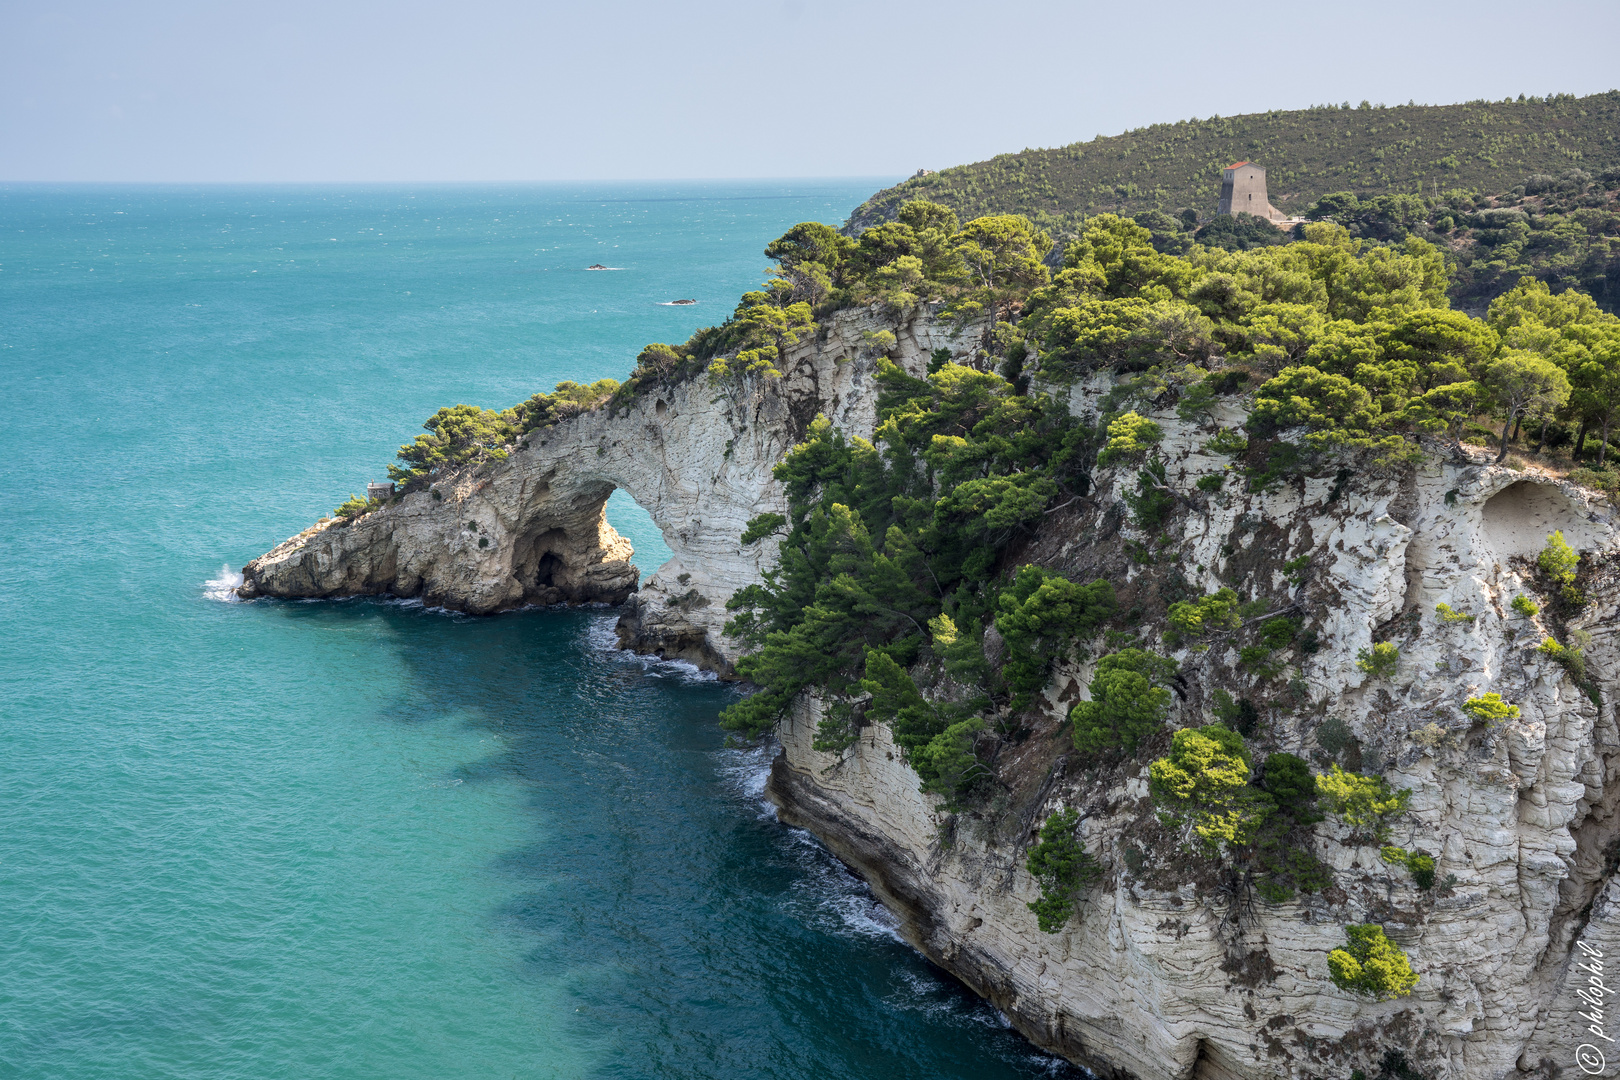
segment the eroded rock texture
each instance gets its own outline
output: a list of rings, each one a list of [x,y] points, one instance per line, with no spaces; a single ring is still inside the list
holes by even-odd
[[[861,309],[835,319],[823,334],[788,351],[781,378],[754,377],[719,388],[703,377],[640,396],[628,410],[599,409],[530,434],[505,462],[448,477],[429,491],[416,492],[350,523],[325,521],[244,566],[241,595],[299,598],[381,594],[421,598],[428,604],[482,615],[529,604],[634,602],[619,630],[628,647],[727,670],[736,652],[722,634],[727,598],[759,577],[775,558],[775,542],[739,543],[748,521],[761,513],[786,511],[782,490],[770,471],[820,413],[851,434],[870,436],[875,425],[875,365],[864,335],[886,329],[897,337],[889,357],[915,375],[925,374],[932,349],[948,348],[965,357],[978,345],[979,326],[961,334],[926,317],[898,322]],[[606,523],[603,506],[616,487],[626,490],[657,522],[674,556],[638,589],[630,544]]]
[[[1168,590],[1192,597],[1236,581],[1245,592],[1288,597],[1317,647],[1290,652],[1289,707],[1266,707],[1256,745],[1325,761],[1316,735],[1330,718],[1347,725],[1359,766],[1415,793],[1393,842],[1433,853],[1442,887],[1427,892],[1332,822],[1316,827],[1314,853],[1335,869],[1332,887],[1277,904],[1156,842],[1143,756],[1123,766],[1097,766],[1072,753],[1063,719],[1090,681],[1090,661],[1061,667],[1031,729],[994,744],[996,792],[986,805],[956,816],[938,812],[881,726],[837,758],[811,748],[819,702],[806,698],[784,725],[769,790],[786,821],[807,827],[872,884],[916,947],[994,1002],[1031,1038],[1109,1077],[1281,1078],[1375,1076],[1390,1050],[1434,1080],[1575,1075],[1575,1047],[1586,1041],[1575,941],[1620,957],[1620,735],[1612,704],[1620,694],[1620,577],[1610,511],[1581,489],[1443,450],[1412,470],[1288,481],[1253,495],[1236,479],[1212,495],[1194,485],[1231,461],[1203,448],[1215,424],[1238,427],[1243,415],[1232,402],[1201,428],[1159,410],[1178,509],[1152,536],[1132,528],[1118,496],[1134,474],[1099,469],[1092,497],[1052,515],[1020,556],[1083,580],[1108,576],[1126,604],[1141,604],[1147,640],[1157,641]],[[739,545],[747,520],[785,507],[770,470],[819,412],[852,434],[871,435],[875,394],[863,333],[884,325],[875,313],[856,312],[793,354],[787,377],[720,393],[704,379],[640,399],[628,413],[595,412],[538,433],[506,462],[365,516],[353,525],[320,525],[248,565],[243,595],[320,596],[389,592],[478,613],[534,602],[622,600],[636,588],[628,545],[603,522],[603,500],[620,486],[653,514],[675,555],[638,594],[620,632],[631,646],[725,667],[736,655],[721,634],[724,599],[768,568],[775,544]],[[1107,871],[1062,933],[1042,934],[1026,905],[1039,891],[1023,864],[1036,829],[1052,811],[1078,807],[1086,846]],[[1409,954],[1421,980],[1411,997],[1379,1003],[1334,988],[1325,959],[1354,922],[1379,922]],[[1590,601],[1565,623],[1514,611],[1513,597],[1540,589],[1532,560],[1555,527],[1587,555],[1581,583]],[[1203,653],[1184,652],[1173,726],[1210,722],[1214,688],[1281,699],[1224,644]],[[981,329],[960,338],[925,318],[899,327],[894,358],[919,375],[934,347],[970,356]],[[1586,659],[1600,703],[1536,645],[1589,632]],[[1471,724],[1461,703],[1489,690],[1520,706],[1520,717],[1494,727]],[[1402,660],[1393,678],[1373,679],[1355,666],[1357,652],[1383,640],[1397,644]],[[1075,386],[1069,407],[1084,416],[1107,385]],[[1473,620],[1439,621],[1439,602]]]

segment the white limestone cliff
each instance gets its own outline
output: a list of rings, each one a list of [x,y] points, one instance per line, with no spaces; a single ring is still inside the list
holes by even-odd
[[[328,597],[383,594],[421,598],[432,606],[483,614],[534,604],[634,601],[634,610],[621,625],[621,636],[630,646],[724,670],[737,658],[724,634],[725,601],[771,566],[774,542],[739,543],[748,521],[761,513],[786,511],[784,495],[771,470],[820,413],[849,433],[870,436],[876,421],[875,363],[866,334],[886,329],[896,337],[886,354],[914,375],[925,374],[932,350],[951,349],[959,358],[972,354],[982,326],[961,333],[926,316],[897,322],[874,310],[859,309],[834,319],[823,333],[787,350],[781,378],[756,376],[718,386],[704,377],[639,395],[627,409],[601,408],[531,433],[502,462],[458,473],[349,522],[330,519],[290,539],[243,567],[242,597]],[[657,523],[673,556],[638,589],[630,545],[605,522],[604,505],[616,487],[625,490]]]
[[[1395,1048],[1433,1080],[1569,1074],[1585,1035],[1577,943],[1620,957],[1620,734],[1612,704],[1620,695],[1620,583],[1607,560],[1620,544],[1608,506],[1556,479],[1459,458],[1439,447],[1412,471],[1286,482],[1260,495],[1231,480],[1215,495],[1194,486],[1230,460],[1202,448],[1210,433],[1163,410],[1168,477],[1187,507],[1162,537],[1136,532],[1118,511],[1123,476],[1101,469],[1088,502],[1048,519],[1031,557],[1075,574],[1109,558],[1121,589],[1144,585],[1155,571],[1119,555],[1127,541],[1180,568],[1194,593],[1213,591],[1236,573],[1290,594],[1321,647],[1295,654],[1297,711],[1273,719],[1276,746],[1310,758],[1315,728],[1329,715],[1350,725],[1366,764],[1415,794],[1393,840],[1434,853],[1443,888],[1424,892],[1331,822],[1316,828],[1315,853],[1335,869],[1332,888],[1275,905],[1175,861],[1134,872],[1126,858],[1150,813],[1145,769],[1097,770],[1067,752],[1063,716],[1090,680],[1086,663],[1060,668],[1033,735],[1001,748],[995,766],[1007,789],[992,805],[952,816],[938,812],[881,726],[837,758],[811,748],[819,703],[804,699],[783,726],[769,790],[784,820],[808,828],[873,885],[918,949],[992,1001],[1029,1037],[1109,1077],[1275,1080],[1377,1073],[1381,1054]],[[786,508],[771,469],[819,412],[853,435],[871,435],[876,409],[867,331],[896,330],[892,359],[920,375],[934,347],[971,357],[983,327],[958,337],[926,315],[896,327],[865,310],[846,314],[789,356],[783,379],[749,382],[724,395],[702,378],[537,432],[506,461],[341,525],[319,525],[248,565],[243,595],[320,596],[391,592],[478,613],[556,601],[634,600],[621,634],[630,645],[725,668],[737,654],[721,633],[725,599],[769,567],[774,544],[737,541],[750,517]],[[1056,808],[1079,808],[1086,845],[1107,873],[1060,934],[1042,934],[1026,904],[1040,892],[1023,865],[1035,828]],[[1339,990],[1327,979],[1326,956],[1353,922],[1379,922],[1409,954],[1421,980],[1411,997],[1378,1003]],[[1531,562],[1553,528],[1590,556],[1589,604],[1564,627],[1516,612],[1511,600],[1537,587]],[[626,489],[660,526],[675,556],[637,593],[627,545],[606,525],[601,508],[614,487]],[[1212,673],[1236,671],[1236,653],[1219,644],[1205,654],[1178,653],[1188,677],[1170,720],[1180,726],[1209,722]],[[1586,656],[1602,706],[1536,647],[1550,632],[1591,634]],[[1520,717],[1491,728],[1470,724],[1461,703],[1488,690],[1519,706]],[[1402,660],[1394,677],[1374,680],[1354,663],[1376,640],[1396,643]],[[1105,386],[1076,386],[1070,409],[1085,415]],[[1242,413],[1225,403],[1214,421],[1235,427]],[[1474,620],[1438,621],[1438,602]],[[1602,1076],[1620,1073],[1620,1052],[1609,1052]]]

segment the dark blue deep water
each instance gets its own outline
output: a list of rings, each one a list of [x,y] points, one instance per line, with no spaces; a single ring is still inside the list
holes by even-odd
[[[865,890],[805,835],[777,824],[762,798],[766,750],[725,750],[713,717],[735,691],[680,667],[613,652],[610,612],[537,610],[475,620],[391,602],[226,603],[223,575],[361,490],[436,407],[460,401],[501,408],[563,380],[624,376],[640,346],[720,320],[765,271],[762,245],[798,220],[838,222],[878,181],[498,188],[0,188],[0,453],[0,983],[0,1077],[32,1080],[848,1077],[994,1080],[1065,1072],[899,942]],[[665,550],[645,514],[618,495],[609,512],[649,572]]]

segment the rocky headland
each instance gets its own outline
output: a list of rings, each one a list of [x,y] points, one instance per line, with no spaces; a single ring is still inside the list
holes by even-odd
[[[1263,899],[1227,873],[1178,857],[1155,822],[1143,759],[1099,763],[1077,754],[1063,722],[1096,667],[1083,650],[1060,659],[1023,736],[994,750],[994,797],[953,813],[924,793],[886,726],[869,723],[841,753],[814,749],[821,699],[805,692],[781,726],[769,791],[784,821],[807,828],[872,885],[917,949],[997,1005],[1027,1037],[1107,1077],[1272,1080],[1378,1074],[1392,1051],[1434,1080],[1553,1076],[1587,1040],[1578,947],[1620,951],[1620,735],[1612,703],[1620,693],[1615,524],[1609,507],[1581,488],[1433,442],[1416,466],[1292,480],[1259,492],[1199,489],[1198,481],[1228,468],[1206,445],[1215,425],[1240,425],[1246,405],[1234,396],[1197,422],[1167,406],[1148,415],[1162,427],[1165,480],[1186,506],[1151,536],[1119,509],[1135,469],[1097,467],[1088,495],[1047,513],[1017,557],[1079,580],[1108,577],[1125,598],[1151,596],[1173,568],[1197,594],[1239,575],[1284,596],[1315,647],[1292,646],[1294,710],[1271,718],[1266,745],[1321,762],[1321,727],[1336,718],[1345,732],[1335,755],[1414,794],[1390,841],[1432,852],[1440,885],[1425,891],[1381,860],[1378,844],[1331,819],[1311,832],[1310,851],[1332,870],[1331,885],[1278,903]],[[731,671],[740,651],[723,633],[727,599],[775,564],[775,543],[739,541],[751,518],[789,509],[773,468],[821,414],[850,436],[874,436],[879,354],[920,378],[940,348],[966,364],[980,363],[990,324],[945,322],[925,306],[897,317],[876,306],[843,311],[783,353],[779,377],[694,378],[530,432],[504,461],[465,470],[349,520],[324,521],[245,566],[243,598],[393,594],[476,614],[558,602],[626,604],[619,632],[625,646]],[[1024,861],[1042,821],[1063,808],[1077,809],[1084,846],[1104,872],[1059,933],[1043,933],[1027,904],[1041,894]],[[1421,979],[1411,995],[1381,1002],[1337,988],[1325,960],[1350,924],[1378,922],[1409,956]],[[1217,641],[1205,652],[1182,647],[1169,726],[1208,723],[1219,691],[1246,692],[1236,647]],[[1567,617],[1515,609],[1514,598],[1544,591],[1533,560],[1554,529],[1582,553],[1583,608]],[[629,544],[605,522],[603,506],[621,487],[653,516],[674,555],[640,590]],[[1548,635],[1589,634],[1584,682],[1538,647]],[[1494,725],[1471,724],[1462,703],[1489,688],[1517,705],[1520,715]],[[1059,391],[1075,416],[1093,417],[1113,378],[1100,375]],[[1358,655],[1383,641],[1399,644],[1399,670],[1378,678],[1357,666]],[[1146,603],[1145,628],[1156,635],[1164,620]],[[1436,620],[1437,604],[1465,617]]]

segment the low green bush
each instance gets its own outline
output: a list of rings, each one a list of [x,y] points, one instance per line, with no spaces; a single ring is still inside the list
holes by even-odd
[[[1329,772],[1316,776],[1316,788],[1321,803],[1328,811],[1337,815],[1353,828],[1367,831],[1382,841],[1387,836],[1391,821],[1406,810],[1413,792],[1406,789],[1394,791],[1382,777],[1364,775],[1348,771],[1334,763]]]
[[[1332,950],[1327,957],[1331,981],[1341,989],[1380,1000],[1387,1000],[1408,995],[1419,981],[1406,954],[1387,937],[1379,924],[1354,924],[1345,927],[1347,942],[1345,947]]]
[[[1597,683],[1588,676],[1584,654],[1579,647],[1564,645],[1549,637],[1542,642],[1537,651],[1547,656],[1565,668],[1575,682],[1595,705],[1601,706],[1601,693]]]
[[[1546,544],[1538,557],[1538,566],[1556,582],[1563,586],[1574,582],[1579,562],[1579,556],[1564,538],[1562,531],[1558,530],[1548,535]]]
[[[1492,692],[1466,700],[1461,709],[1474,721],[1488,726],[1497,724],[1509,719],[1517,719],[1520,715],[1520,710],[1517,706],[1504,702],[1499,693]]]
[[[1527,597],[1521,594],[1516,596],[1511,603],[1512,610],[1528,618],[1532,618],[1539,614],[1539,606]]]
[[[1177,602],[1169,606],[1167,618],[1169,625],[1162,637],[1171,648],[1180,647],[1184,642],[1194,641],[1193,651],[1203,651],[1209,647],[1200,641],[1215,634],[1235,629],[1241,626],[1242,621],[1238,613],[1239,603],[1237,594],[1231,588],[1223,587],[1216,592],[1194,601]]]
[[[1397,670],[1399,661],[1399,650],[1392,642],[1376,643],[1371,649],[1358,649],[1356,664],[1358,669],[1377,679],[1387,678]]]
[[[1227,690],[1217,688],[1212,695],[1212,710],[1222,723],[1248,738],[1254,736],[1258,731],[1260,720],[1259,712],[1253,701],[1247,697],[1234,698]]]
[[[1313,854],[1291,843],[1281,836],[1273,838],[1269,824],[1261,832],[1256,842],[1255,871],[1255,887],[1262,897],[1273,903],[1284,903],[1294,898],[1297,893],[1317,893],[1333,884],[1332,869]]]
[[[1403,866],[1411,873],[1418,888],[1426,891],[1433,888],[1435,881],[1435,861],[1433,857],[1421,851],[1410,851],[1394,845],[1389,845],[1382,848],[1380,857],[1388,864]]]
[[[1207,453],[1229,456],[1240,455],[1248,450],[1248,439],[1236,430],[1223,428],[1203,444],[1203,448]]]
[[[1436,605],[1436,612],[1440,622],[1446,624],[1465,622],[1472,623],[1476,621],[1476,615],[1455,611],[1447,604],[1443,602]]]
[[[1337,757],[1346,750],[1359,745],[1359,741],[1355,736],[1349,724],[1337,717],[1330,717],[1321,724],[1316,733],[1316,742],[1330,756]]]
[[[1107,425],[1107,442],[1096,458],[1099,466],[1106,466],[1121,462],[1138,461],[1154,450],[1164,437],[1163,429],[1155,422],[1134,412],[1126,412]]]
[[[1275,799],[1249,784],[1251,758],[1242,736],[1221,724],[1210,724],[1198,729],[1184,729],[1174,733],[1170,755],[1151,763],[1149,788],[1164,824],[1182,827],[1207,854],[1214,854],[1226,847],[1245,847],[1275,809]]]

